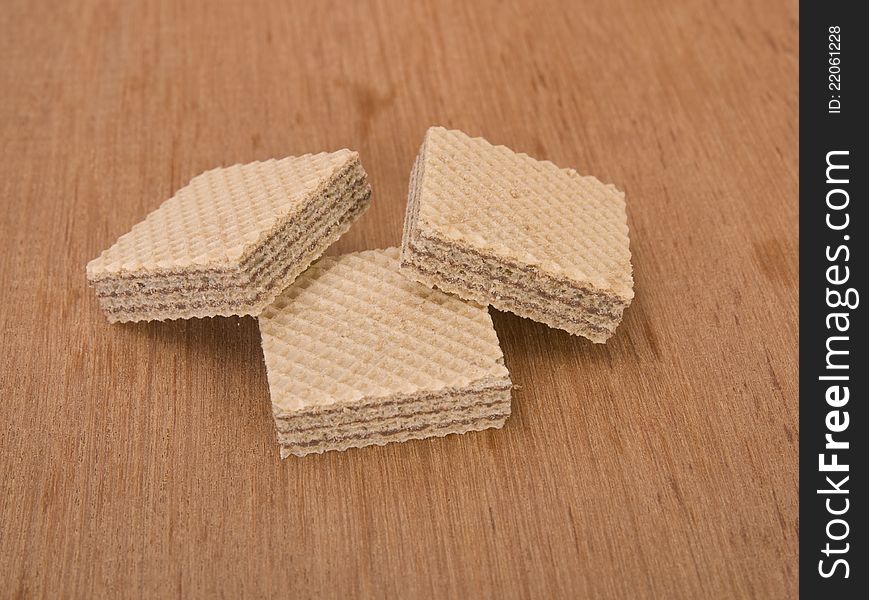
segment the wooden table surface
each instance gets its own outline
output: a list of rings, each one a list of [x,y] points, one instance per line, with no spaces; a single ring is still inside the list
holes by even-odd
[[[797,595],[797,3],[764,1],[446,2],[437,5],[403,2],[40,2],[17,0],[0,5],[0,273],[2,277],[2,354],[0,358],[0,597],[468,597],[779,598]],[[342,147],[359,150],[374,187],[373,207],[329,252],[334,253],[399,244],[410,168],[426,127],[442,123],[614,183],[626,191],[637,295],[613,339],[601,346],[505,313],[492,313],[514,383],[513,415],[503,430],[280,461],[255,318],[225,318],[129,325],[107,325],[85,280],[84,265],[197,173],[215,166]]]

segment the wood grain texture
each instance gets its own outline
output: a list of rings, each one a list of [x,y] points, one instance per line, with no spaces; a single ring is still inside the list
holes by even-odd
[[[0,597],[535,597],[782,598],[797,595],[797,4],[760,1],[450,2],[59,2],[15,1],[0,4],[0,258],[3,351],[0,357]],[[214,166],[347,146],[360,151],[375,190],[372,207],[331,253],[399,244],[409,169],[425,130],[431,123],[455,127],[614,183],[627,192],[637,295],[614,339],[601,347],[506,313],[493,316],[515,384],[513,416],[504,430],[279,461],[257,326],[252,318],[109,326],[85,283],[84,265],[195,174]]]

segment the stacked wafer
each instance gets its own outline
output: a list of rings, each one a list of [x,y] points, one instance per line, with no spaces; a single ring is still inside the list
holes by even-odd
[[[278,439],[283,457],[429,437],[502,426],[509,415],[511,383],[492,323],[486,309],[411,281],[398,273],[398,250],[393,248],[324,258],[315,263],[260,316],[260,327]]]
[[[87,266],[87,276],[109,321],[137,321],[227,315],[258,315],[273,412],[282,458],[502,426],[511,413],[511,383],[486,304],[601,342],[611,337],[634,293],[623,192],[600,181],[459,132],[437,127],[428,130],[412,170],[402,247],[354,253],[315,261],[368,206],[371,190],[357,153],[346,150],[213,169],[195,178]]]
[[[139,321],[197,317],[259,314],[368,207],[371,190],[357,153],[342,149],[336,152],[287,158],[214,169],[197,176],[87,266],[87,276],[109,321]]]
[[[415,280],[482,304],[486,304],[604,343],[614,332],[633,296],[632,269],[623,192],[596,179],[528,156],[459,132],[437,127],[429,129],[412,170],[401,257],[401,269]]]

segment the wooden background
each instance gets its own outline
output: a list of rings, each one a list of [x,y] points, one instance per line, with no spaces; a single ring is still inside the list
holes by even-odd
[[[765,1],[447,2],[438,5],[403,2],[14,2],[0,3],[0,273],[2,277],[0,383],[0,597],[538,597],[779,598],[797,595],[797,4]],[[409,170],[425,129],[432,123],[455,127],[614,183],[627,192],[637,295],[614,339],[602,347],[508,314],[493,314],[515,384],[513,416],[504,430],[279,461],[257,325],[251,318],[109,326],[85,282],[84,265],[197,173],[214,166],[347,146],[360,151],[375,189],[372,209],[330,252],[382,247],[399,243]]]

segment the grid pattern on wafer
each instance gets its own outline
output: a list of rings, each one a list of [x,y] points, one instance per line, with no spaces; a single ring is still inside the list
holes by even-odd
[[[239,314],[257,315],[273,300],[331,244],[347,231],[355,219],[369,206],[370,188],[364,178],[348,189],[338,185],[344,192],[341,198],[325,198],[329,209],[319,217],[310,217],[290,222],[290,226],[266,244],[260,246],[252,256],[257,259],[245,268],[237,268],[222,275],[210,275],[187,272],[179,275],[136,279],[122,277],[98,280],[94,285],[102,307],[110,321],[160,320],[170,318],[184,318]],[[303,238],[297,238],[292,232],[302,232]]]
[[[263,236],[273,228],[279,219],[291,218],[302,209],[307,199],[339,169],[358,158],[358,154],[345,149],[336,152],[287,158],[212,169],[196,177],[99,256],[87,265],[88,278],[154,271],[169,271],[208,266],[218,266],[235,262],[259,244]]]
[[[486,309],[411,281],[398,272],[398,249],[392,248],[322,259],[313,265],[260,316],[260,327],[273,404],[277,411],[291,411],[337,403],[352,403],[363,399],[463,387],[481,380],[508,377],[497,337]]]
[[[502,146],[495,146],[481,138],[472,138],[461,132],[435,127],[428,130],[421,152],[419,206],[414,234],[432,236],[507,260],[533,266],[551,275],[587,284],[629,300],[633,295],[628,233],[623,192],[592,177],[582,176],[571,169],[562,169],[547,161],[540,161]]]

